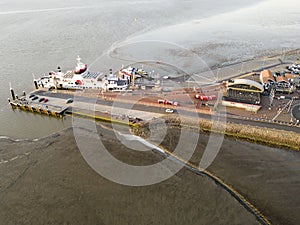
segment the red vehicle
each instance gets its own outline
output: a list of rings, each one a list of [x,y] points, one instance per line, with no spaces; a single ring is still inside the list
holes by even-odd
[[[175,101],[171,101],[162,99],[158,99],[157,102],[160,104],[165,104],[177,106],[179,105],[179,103]]]
[[[207,96],[209,97],[209,100],[216,100],[217,98],[217,96],[216,95]]]
[[[196,99],[200,99],[202,101],[207,101],[216,100],[216,95],[206,96],[198,94],[196,94],[195,97]]]
[[[208,101],[208,96],[200,96],[200,100],[204,101]]]

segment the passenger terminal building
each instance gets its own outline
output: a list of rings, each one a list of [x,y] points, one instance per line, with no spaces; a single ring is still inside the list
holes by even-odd
[[[296,80],[297,80],[295,75],[288,73],[284,73],[282,74],[278,73],[274,73],[274,74],[269,70],[263,70],[260,74],[260,82],[262,83],[265,90],[268,91],[272,88],[277,92],[292,93],[295,89],[295,85],[293,84],[297,83]]]
[[[264,89],[263,85],[255,81],[246,79],[235,79],[237,80],[232,80],[228,81],[226,89],[226,91],[224,94],[222,104],[226,106],[231,106],[241,108],[243,108],[250,111],[256,111],[260,109],[262,107],[260,106],[261,100],[261,94],[264,90]]]
[[[243,108],[250,111],[258,111],[261,107],[261,94],[264,92],[270,94],[271,92],[275,93],[276,92],[287,93],[291,93],[295,91],[296,85],[300,86],[300,76],[293,74],[285,72],[281,73],[277,72],[273,73],[269,70],[263,70],[260,74],[259,81],[260,79],[260,83],[252,80],[246,79],[241,79],[229,80],[226,85],[226,92],[224,92],[222,104],[226,106],[230,106],[234,107]]]

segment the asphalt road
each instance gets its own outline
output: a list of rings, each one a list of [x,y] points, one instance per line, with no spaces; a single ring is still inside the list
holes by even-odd
[[[227,122],[249,125],[254,126],[271,128],[281,130],[297,132],[300,132],[300,128],[295,126],[291,126],[283,124],[271,123],[260,121],[248,120],[236,118],[231,117],[230,115],[226,115],[226,118]],[[99,99],[95,100],[97,99],[86,97],[80,96],[76,96],[75,102],[77,101],[81,102],[90,103],[96,103],[100,105],[112,106],[115,102],[106,100]],[[42,96],[58,98],[66,99],[70,98],[74,98],[74,95],[61,93],[48,92],[40,90],[39,90],[34,93],[41,96]],[[165,114],[165,108],[155,107],[153,106],[135,105],[134,108],[136,110],[148,112],[161,113]],[[180,109],[180,113],[181,113],[186,116],[195,116],[195,113]],[[211,116],[207,114],[198,113],[199,118],[207,119],[211,119]],[[121,108],[128,108],[128,103],[124,103],[118,102],[118,107]]]

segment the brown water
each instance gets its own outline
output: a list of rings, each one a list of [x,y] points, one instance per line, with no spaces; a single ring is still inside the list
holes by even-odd
[[[299,17],[294,13],[294,9],[290,8],[292,24],[287,23],[278,28],[277,19],[270,23],[264,23],[260,20],[254,20],[252,15],[251,25],[246,21],[245,26],[237,25],[234,33],[225,28],[232,27],[227,21],[232,19],[229,15],[235,15],[234,19],[240,17],[246,19],[240,14],[230,13],[242,9],[251,14],[255,9],[247,7],[256,5],[259,0],[248,2],[234,0],[218,1],[197,0],[185,1],[168,0],[160,1],[101,1],[95,0],[83,1],[48,1],[38,2],[30,0],[18,0],[14,1],[2,0],[0,4],[0,24],[1,28],[0,43],[1,86],[0,91],[0,121],[1,125],[0,136],[8,136],[16,138],[33,138],[43,136],[71,125],[71,121],[67,120],[62,121],[50,118],[26,114],[11,110],[7,103],[9,95],[9,82],[11,82],[16,92],[20,94],[24,90],[28,92],[33,90],[32,73],[38,77],[54,69],[59,65],[64,69],[72,69],[78,53],[87,64],[93,64],[92,69],[99,69],[106,72],[110,67],[116,70],[121,66],[114,64],[114,60],[104,64],[98,58],[101,54],[114,46],[134,40],[154,39],[175,42],[191,49],[198,49],[201,57],[208,66],[229,60],[239,60],[243,52],[248,52],[258,40],[260,46],[266,45],[266,49],[277,49],[279,43],[283,43],[279,48],[286,47],[295,47],[296,33],[299,27]],[[274,44],[269,44],[269,39],[260,35],[249,41],[246,30],[254,29],[260,24],[268,28],[268,35],[273,36]],[[207,43],[218,43],[221,39],[229,45],[222,45],[218,48]],[[216,20],[212,18],[227,15],[225,20]],[[282,27],[289,31],[293,29],[294,33],[281,32]],[[158,54],[166,59],[170,56],[162,52]],[[238,30],[243,30],[243,35],[237,39]],[[277,12],[277,8],[272,7],[270,14]],[[140,50],[147,53],[147,44]],[[150,51],[146,58],[153,58]],[[278,0],[268,1],[270,5]],[[224,32],[216,32],[224,27]],[[206,49],[210,53],[205,53],[202,48]],[[207,20],[211,26],[205,25]],[[285,16],[290,11],[284,11]],[[232,52],[227,56],[226,51]],[[248,57],[253,56],[252,52]],[[261,27],[257,30],[262,31]]]

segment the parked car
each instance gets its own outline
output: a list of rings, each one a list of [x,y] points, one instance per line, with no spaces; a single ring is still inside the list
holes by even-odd
[[[169,108],[164,111],[167,113],[174,113],[174,110],[173,109],[169,109]]]
[[[73,102],[73,100],[74,99],[70,98],[66,100],[66,104],[68,104]]]
[[[46,99],[44,98],[40,98],[39,101],[40,102],[44,101]]]
[[[165,104],[166,102],[166,100],[160,99],[156,101],[160,104]]]
[[[43,102],[45,103],[49,101],[49,99],[45,98]]]
[[[30,98],[32,98],[36,96],[34,94],[30,94],[29,97]]]
[[[33,101],[38,99],[38,96],[34,96],[32,99]]]

